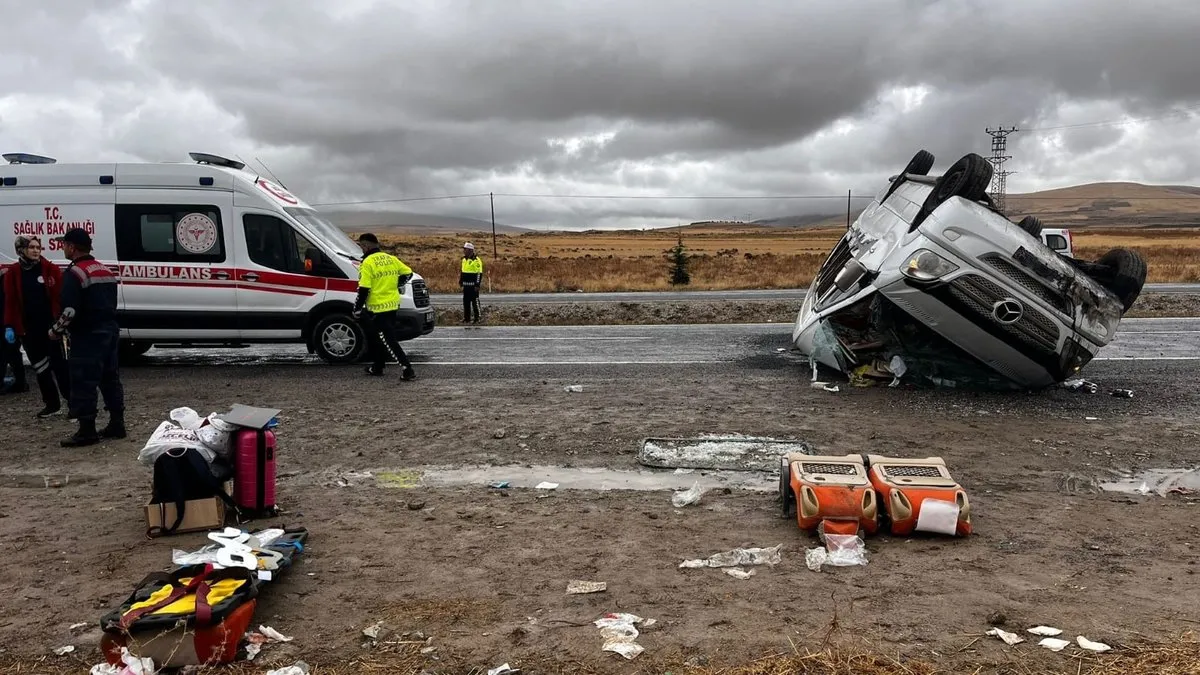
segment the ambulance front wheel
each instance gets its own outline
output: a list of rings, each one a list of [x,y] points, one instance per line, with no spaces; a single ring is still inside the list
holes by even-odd
[[[358,362],[366,352],[367,346],[366,336],[359,324],[348,314],[335,313],[327,315],[318,321],[314,327],[313,344],[318,357],[330,364],[352,364]]]

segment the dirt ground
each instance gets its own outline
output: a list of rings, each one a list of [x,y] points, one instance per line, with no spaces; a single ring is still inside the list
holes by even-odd
[[[145,574],[169,567],[172,548],[192,550],[205,543],[201,534],[146,540],[141,507],[149,495],[150,472],[134,459],[146,438],[174,406],[187,405],[207,414],[237,402],[281,408],[278,492],[285,516],[253,524],[306,525],[312,536],[299,564],[263,591],[255,621],[295,638],[292,643],[267,645],[254,663],[262,671],[304,660],[321,672],[482,672],[506,662],[526,672],[699,672],[832,644],[884,654],[920,673],[919,661],[945,672],[1092,672],[1109,658],[1043,650],[1025,629],[1042,623],[1113,645],[1118,655],[1139,645],[1172,641],[1196,626],[1200,502],[1188,495],[1148,496],[1098,492],[1093,481],[1114,469],[1192,466],[1199,433],[1200,392],[1186,363],[1098,363],[1089,376],[1103,388],[1096,396],[1059,390],[1029,395],[844,388],[838,395],[810,388],[808,370],[766,344],[763,357],[725,367],[614,366],[585,372],[548,368],[428,369],[417,382],[365,379],[358,369],[321,366],[127,368],[131,438],[70,452],[57,446],[69,423],[34,421],[35,397],[0,397],[4,436],[0,454],[0,535],[5,557],[0,583],[0,666],[6,672],[81,672],[98,662],[99,618],[126,597]],[[741,490],[708,492],[699,504],[675,509],[668,492],[396,487],[345,477],[433,465],[520,464],[633,469],[641,438],[733,433],[808,440],[821,451],[943,456],[972,499],[975,533],[965,539],[870,537],[867,566],[809,571],[803,553],[817,541],[780,516],[774,494]],[[679,569],[679,562],[739,547],[783,545],[782,562],[741,581],[714,569]],[[646,651],[632,662],[602,650],[600,631],[590,623],[607,612],[628,612],[657,621],[637,639]],[[607,581],[605,593],[567,596],[565,586],[572,579]],[[984,635],[990,621],[1027,638],[1014,648]],[[1109,386],[1134,389],[1133,400],[1106,396]],[[363,637],[362,630],[382,620],[379,642]],[[42,476],[65,476],[68,485],[48,488]],[[65,644],[77,649],[65,657],[50,655]],[[582,393],[564,392],[565,384],[584,384]]]
[[[492,303],[486,294],[481,299],[482,314],[489,325],[578,325],[645,324],[736,323],[794,322],[803,301],[763,300],[724,302],[685,300],[674,302],[625,302],[541,304],[528,305]],[[1148,294],[1140,297],[1125,316],[1132,318],[1151,317],[1200,317],[1200,295]],[[438,325],[461,325],[463,316],[460,305],[437,306]]]

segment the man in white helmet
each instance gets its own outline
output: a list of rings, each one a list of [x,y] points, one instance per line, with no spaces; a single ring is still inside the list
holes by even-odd
[[[464,324],[478,324],[480,319],[479,294],[483,276],[483,262],[476,254],[474,245],[469,242],[464,244],[461,264],[460,285],[463,291]]]

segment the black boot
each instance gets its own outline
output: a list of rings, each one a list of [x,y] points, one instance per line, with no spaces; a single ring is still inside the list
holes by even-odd
[[[71,437],[61,441],[60,445],[67,448],[87,446],[100,442],[101,439],[96,429],[94,417],[79,417],[79,428],[75,434]]]
[[[415,380],[417,377],[413,368],[411,365],[407,365],[402,372],[401,379],[404,380]]]
[[[101,437],[107,439],[123,439],[127,436],[125,425],[123,411],[110,411],[110,416],[108,425],[99,433]]]

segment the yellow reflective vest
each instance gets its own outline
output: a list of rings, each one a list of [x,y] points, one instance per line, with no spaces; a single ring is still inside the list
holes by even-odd
[[[398,310],[403,292],[400,282],[401,278],[412,274],[412,269],[396,257],[382,251],[375,251],[366,256],[363,260],[359,270],[359,287],[370,290],[366,302],[366,310],[372,313],[380,313]]]

